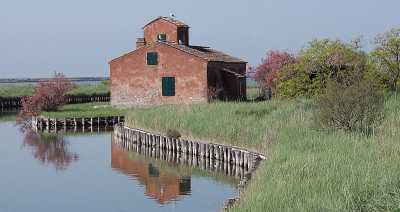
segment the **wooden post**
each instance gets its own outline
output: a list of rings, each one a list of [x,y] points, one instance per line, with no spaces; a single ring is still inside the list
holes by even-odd
[[[205,152],[205,144],[201,143],[199,143],[200,147],[200,157],[204,158]]]
[[[188,153],[190,156],[193,152],[193,142],[189,140],[187,142]]]
[[[227,147],[226,150],[227,148],[226,159],[227,163],[229,163],[230,165],[231,161],[231,148]]]

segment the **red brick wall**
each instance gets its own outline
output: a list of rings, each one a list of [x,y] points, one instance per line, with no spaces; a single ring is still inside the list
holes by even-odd
[[[207,61],[180,51],[159,42],[154,42],[142,48],[115,59],[110,62],[111,105],[142,106],[168,104],[199,103],[207,102],[205,91],[207,88]],[[175,77],[175,96],[162,96],[162,77]],[[158,52],[158,65],[150,66],[146,64],[146,52]]]
[[[187,45],[189,40],[188,33],[188,29],[190,28],[181,27],[179,28],[175,25],[163,19],[158,19],[143,28],[144,37],[147,43],[154,42],[152,41],[157,41],[157,36],[160,34],[166,34],[166,40],[172,42],[178,43],[179,38],[178,32],[181,33],[186,33],[186,41]]]

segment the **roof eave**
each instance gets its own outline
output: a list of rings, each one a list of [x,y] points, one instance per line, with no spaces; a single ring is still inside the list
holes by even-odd
[[[123,57],[126,55],[130,54],[141,49],[146,47],[148,45],[144,45],[144,46],[138,48],[134,50],[121,55],[109,61],[108,64],[109,64],[113,61]]]

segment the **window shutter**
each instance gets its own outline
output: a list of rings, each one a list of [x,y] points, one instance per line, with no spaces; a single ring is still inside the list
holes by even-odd
[[[157,65],[158,63],[158,56],[157,52],[147,52],[147,65]]]
[[[167,85],[168,83],[168,79],[165,77],[163,77],[162,80],[162,96],[167,96],[167,91],[168,87]]]
[[[169,80],[169,91],[168,89],[170,96],[175,96],[175,79],[174,77],[170,77]]]
[[[162,77],[162,95],[165,96],[175,96],[175,78],[173,77]]]
[[[157,40],[160,41],[166,41],[166,34],[161,34],[157,35]]]

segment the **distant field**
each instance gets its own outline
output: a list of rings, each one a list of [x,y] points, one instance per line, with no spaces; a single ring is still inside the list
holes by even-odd
[[[103,81],[103,82],[95,84],[79,84],[77,85],[79,86],[67,94],[73,96],[78,96],[83,95],[81,96],[102,95],[109,95],[110,91],[110,88],[109,81]],[[0,85],[0,99],[17,98],[21,97],[22,96],[27,96],[32,95],[32,91],[33,85]]]
[[[52,79],[50,78],[9,78],[5,79],[0,79],[0,83],[8,84],[17,83],[26,83],[44,81],[48,81]],[[73,78],[68,78],[72,81],[77,83],[81,82],[90,81],[95,81],[99,82],[104,81],[108,81],[111,79],[108,77],[77,77]]]

